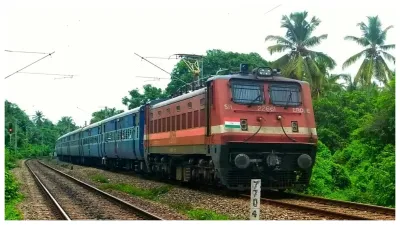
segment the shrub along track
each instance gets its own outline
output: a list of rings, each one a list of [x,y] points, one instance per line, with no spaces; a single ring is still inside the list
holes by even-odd
[[[331,217],[336,217],[337,219],[352,220],[395,220],[395,209],[391,208],[357,203],[344,201],[335,200],[318,197],[304,195],[291,193],[282,193],[269,191],[271,192],[263,192],[264,196],[271,196],[267,198],[260,198],[261,202],[271,204],[288,208],[292,208],[317,214],[324,215]],[[250,195],[241,195],[249,199]]]
[[[66,213],[73,220],[101,219],[106,220],[141,220],[145,219],[158,220],[162,219],[126,202],[100,190],[78,180],[72,177],[35,160],[30,160],[27,164],[39,178],[49,191],[63,208]]]

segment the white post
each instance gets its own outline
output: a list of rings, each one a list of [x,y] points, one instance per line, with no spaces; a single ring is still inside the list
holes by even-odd
[[[250,220],[259,220],[260,210],[260,205],[261,187],[261,179],[251,179],[251,187],[250,210]]]

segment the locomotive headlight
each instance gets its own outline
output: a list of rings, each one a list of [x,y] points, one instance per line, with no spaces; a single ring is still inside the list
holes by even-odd
[[[236,166],[237,167],[241,169],[244,169],[248,167],[250,163],[250,157],[249,159],[248,155],[244,154],[239,154],[235,157],[234,162]]]
[[[307,154],[303,154],[298,157],[297,162],[300,168],[305,169],[309,168],[312,164],[312,158]]]
[[[268,67],[264,67],[262,68],[258,68],[257,73],[258,76],[268,76],[272,75],[272,69]]]

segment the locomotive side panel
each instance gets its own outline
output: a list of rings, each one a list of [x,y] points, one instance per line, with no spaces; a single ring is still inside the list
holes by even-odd
[[[207,155],[206,141],[205,136],[206,131],[205,122],[205,115],[206,111],[205,102],[205,90],[200,90],[176,100],[154,105],[149,109],[149,120],[147,128],[148,130],[148,156],[149,171],[156,173],[162,172],[175,179],[185,179],[185,167],[189,162],[193,163],[195,158],[202,157]]]
[[[172,104],[152,109],[150,113],[149,136],[149,153],[160,154],[186,154],[190,153],[195,154],[204,154],[205,129],[204,124],[200,121],[200,117],[202,117],[205,112],[204,104],[199,104],[205,96],[201,95],[202,96],[197,96]]]

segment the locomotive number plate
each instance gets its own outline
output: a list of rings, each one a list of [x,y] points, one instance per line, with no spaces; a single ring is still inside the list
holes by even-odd
[[[264,105],[260,106],[257,106],[257,111],[273,112],[277,110],[276,109],[274,106],[269,106]]]

